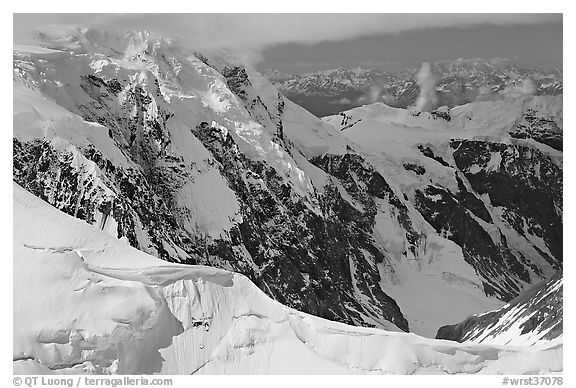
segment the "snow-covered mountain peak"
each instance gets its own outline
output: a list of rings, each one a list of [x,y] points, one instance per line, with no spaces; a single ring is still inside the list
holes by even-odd
[[[444,106],[436,109],[431,112],[420,112],[409,109],[391,107],[381,102],[370,104],[344,111],[336,115],[326,117],[322,119],[342,131],[348,130],[356,125],[364,125],[370,121],[392,125],[398,127],[431,130],[444,130],[444,138],[456,138],[460,137],[471,138],[482,136],[500,140],[510,138],[510,133],[516,131],[526,117],[530,120],[537,120],[548,121],[554,128],[554,132],[561,136],[563,129],[563,95],[527,95],[497,99],[488,101],[478,101],[451,108]]]
[[[151,49],[162,45],[169,46],[173,46],[175,41],[172,39],[159,36],[147,30],[117,30],[103,29],[91,27],[72,27],[68,29],[45,30],[38,33],[38,38],[42,45],[52,48],[87,53],[99,53],[111,57],[128,58]]]

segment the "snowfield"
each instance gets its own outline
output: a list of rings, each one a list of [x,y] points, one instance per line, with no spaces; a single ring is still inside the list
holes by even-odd
[[[130,247],[96,227],[61,212],[14,184],[14,310],[13,365],[15,374],[74,373],[118,374],[208,374],[371,373],[394,374],[440,374],[497,373],[514,374],[557,373],[562,371],[562,340],[540,343],[532,347],[491,345],[428,339],[417,335],[349,326],[298,312],[270,299],[243,275],[209,267],[167,263]]]
[[[501,100],[477,102],[455,107],[445,112],[451,117],[448,122],[428,112],[412,112],[407,109],[390,107],[382,102],[366,105],[343,112],[337,115],[323,117],[322,120],[341,131],[343,135],[369,152],[384,154],[391,158],[397,159],[402,158],[406,159],[419,153],[414,148],[414,144],[428,142],[435,144],[440,144],[452,138],[490,141],[506,143],[518,143],[536,148],[556,159],[561,163],[562,159],[562,152],[528,139],[511,139],[508,132],[521,121],[522,114],[528,110],[546,113],[552,117],[561,131],[563,127],[562,95],[524,96]]]

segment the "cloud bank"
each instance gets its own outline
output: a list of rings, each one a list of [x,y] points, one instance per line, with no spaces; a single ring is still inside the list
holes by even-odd
[[[511,25],[537,24],[562,21],[562,14],[14,14],[14,41],[32,37],[33,30],[40,29],[47,25],[71,25],[87,27],[122,29],[144,29],[179,39],[185,47],[198,50],[220,48],[247,53],[257,56],[260,51],[269,46],[286,43],[312,44],[324,41],[341,41],[366,35],[383,34],[430,28],[462,26],[467,27],[483,24]]]

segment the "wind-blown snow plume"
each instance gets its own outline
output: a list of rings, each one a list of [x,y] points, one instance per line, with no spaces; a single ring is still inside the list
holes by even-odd
[[[357,102],[360,103],[364,103],[371,104],[377,102],[379,99],[382,88],[378,85],[372,85],[368,91],[362,96],[358,98]]]
[[[359,97],[353,100],[349,98],[345,97],[335,100],[331,101],[332,104],[348,105],[352,104],[357,105],[362,105],[373,104],[379,101],[389,104],[394,102],[395,98],[389,94],[384,92],[384,87],[378,84],[374,84],[368,89]]]
[[[483,85],[479,87],[478,87],[476,96],[475,101],[486,101],[491,100],[498,99],[495,95],[492,89],[489,85]]]
[[[420,93],[414,107],[418,111],[430,111],[437,107],[438,103],[438,99],[436,95],[436,91],[435,87],[437,82],[437,78],[433,73],[430,63],[424,62],[416,76],[416,81],[420,89]]]
[[[344,97],[338,100],[335,100],[331,101],[331,103],[336,104],[342,104],[340,105],[348,104],[352,104],[352,100],[351,100],[348,98]]]

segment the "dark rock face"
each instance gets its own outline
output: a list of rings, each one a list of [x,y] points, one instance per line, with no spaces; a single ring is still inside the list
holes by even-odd
[[[453,197],[467,209],[472,212],[475,216],[488,223],[492,223],[493,219],[487,210],[483,201],[478,198],[478,196],[468,190],[464,184],[462,179],[456,173],[456,179],[458,183],[458,192]]]
[[[271,106],[270,108],[266,106],[254,88],[245,69],[239,66],[229,67],[225,66],[220,72],[226,77],[227,84],[231,91],[239,97],[243,102],[245,107],[255,121],[265,127],[271,123],[276,129],[274,140],[282,145],[284,140],[283,125],[281,117],[285,106],[284,97],[278,92],[278,102],[275,107]]]
[[[425,218],[435,229],[438,233],[453,241],[462,248],[465,260],[474,267],[484,280],[485,294],[494,295],[503,300],[510,300],[519,293],[520,289],[516,283],[510,277],[530,282],[529,273],[510,251],[505,244],[496,244],[478,221],[470,215],[470,211],[447,190],[433,186],[428,186],[424,192],[417,190],[416,195],[416,207]]]
[[[343,117],[342,118],[340,125],[343,127],[339,130],[343,131],[351,127],[361,121],[363,119],[359,119],[355,121],[351,121],[352,118],[344,113],[340,111],[339,116]]]
[[[403,228],[406,234],[406,238],[409,243],[409,249],[415,254],[422,237],[420,233],[416,231],[409,216],[407,207],[395,194],[386,181],[372,166],[365,162],[361,155],[348,153],[344,155],[325,155],[321,157],[312,158],[311,162],[332,176],[337,178],[352,197],[364,205],[367,213],[371,215],[372,220],[368,226],[373,228],[373,218],[376,213],[376,205],[371,197],[379,198],[385,201],[396,209],[397,221]]]
[[[432,159],[437,161],[437,162],[446,167],[447,167],[451,166],[440,156],[435,155],[431,148],[427,146],[419,145],[418,148],[421,153],[425,156]]]
[[[403,167],[407,170],[413,171],[416,175],[424,175],[426,172],[425,168],[422,166],[411,163],[405,163],[404,162]]]
[[[510,136],[515,138],[524,139],[530,138],[536,141],[549,146],[557,150],[562,151],[563,149],[563,135],[562,131],[558,126],[552,117],[544,117],[537,115],[535,111],[529,108],[523,115],[522,119],[510,133]]]
[[[431,184],[415,192],[415,207],[438,233],[453,241],[462,248],[465,260],[474,267],[483,280],[485,293],[507,301],[517,296],[522,289],[522,283],[531,281],[530,270],[541,277],[541,270],[508,242],[504,228],[511,228],[525,241],[529,243],[536,254],[557,270],[562,267],[562,171],[548,156],[537,150],[523,146],[467,140],[453,140],[450,144],[454,165],[450,164],[428,146],[418,146],[422,154],[453,170],[458,184],[458,191],[453,192],[446,188]],[[544,252],[538,244],[539,239],[545,242],[548,253]],[[499,211],[488,211],[486,204]],[[493,231],[489,233],[488,224]]]
[[[127,169],[114,165],[97,150],[90,147],[84,150],[84,157],[95,163],[103,174],[88,174],[84,166],[74,163],[74,154],[66,150],[56,150],[48,140],[36,140],[29,142],[22,142],[14,137],[13,144],[14,157],[13,180],[24,188],[64,212],[92,224],[96,223],[95,214],[97,209],[106,218],[111,216],[118,223],[117,238],[126,237],[131,245],[169,261],[175,261],[179,259],[166,250],[166,242],[182,247],[191,254],[188,260],[192,263],[198,262],[198,245],[195,236],[186,233],[179,224],[176,216],[169,208],[162,198],[155,194],[148,181],[139,169]],[[142,238],[141,233],[146,234],[146,238]]]
[[[72,160],[75,156],[70,153],[55,151],[48,141],[36,140],[29,143],[22,143],[14,137],[13,142],[14,159],[13,164],[13,177],[16,182],[43,200],[56,205],[56,207],[68,214],[85,220],[91,224],[95,222],[94,216],[95,208],[104,204],[99,202],[105,194],[103,189],[95,185],[92,179],[84,179],[84,170],[73,167]]]
[[[562,273],[559,272],[547,281],[544,281],[523,293],[501,309],[483,314],[471,316],[462,322],[456,324],[443,326],[438,330],[436,338],[461,342],[469,340],[480,340],[497,336],[504,333],[512,327],[517,325],[521,330],[520,335],[546,332],[541,338],[545,340],[552,340],[563,333],[563,296]],[[504,316],[509,317],[504,320]]]
[[[513,146],[497,143],[460,140],[462,141],[452,141],[451,146],[454,150],[453,156],[457,167],[463,172],[473,189],[480,195],[487,194],[493,206],[503,208],[506,220],[522,235],[529,233],[543,239],[553,256],[551,264],[560,265],[562,261],[562,224],[562,170],[548,157],[538,150],[521,146]],[[498,165],[490,169],[486,167],[494,155],[499,161]],[[481,166],[478,171],[473,166]]]
[[[199,126],[193,132],[221,165],[221,172],[226,178],[230,186],[241,200],[243,221],[234,231],[232,241],[221,243],[232,247],[244,244],[258,269],[253,275],[253,280],[278,300],[293,307],[320,316],[353,324],[362,322],[359,312],[377,321],[382,318],[392,322],[402,329],[408,331],[408,325],[395,302],[378,287],[381,276],[361,251],[369,251],[378,262],[384,258],[371,236],[376,209],[371,196],[383,195],[383,190],[389,189],[384,181],[373,176],[365,176],[367,188],[361,188],[353,182],[343,182],[346,191],[365,205],[365,211],[361,212],[344,200],[334,184],[329,185],[319,199],[322,214],[318,214],[309,209],[303,201],[294,201],[295,196],[290,186],[284,184],[274,169],[264,163],[252,161],[239,152],[231,136],[220,132],[217,128]],[[232,264],[241,258],[231,257],[233,249],[218,252],[220,256]],[[357,166],[363,162],[359,156],[354,155],[353,161],[347,160],[342,163],[344,170],[351,165]],[[358,292],[370,299],[370,305],[359,303],[354,292]],[[329,164],[330,156],[313,161],[318,165]]]
[[[451,117],[449,113],[445,111],[443,111],[435,110],[431,112],[432,117],[434,117],[434,119],[441,119],[449,122],[450,120],[451,122]]]

